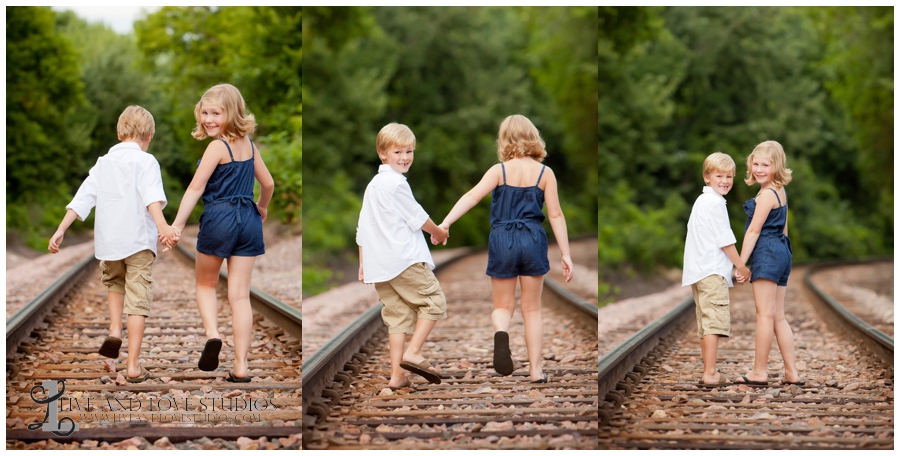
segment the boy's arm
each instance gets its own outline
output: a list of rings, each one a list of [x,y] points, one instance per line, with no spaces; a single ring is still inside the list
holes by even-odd
[[[723,251],[734,264],[737,269],[737,274],[745,280],[747,280],[750,278],[751,274],[744,262],[739,255],[734,244],[732,244],[722,248]]]
[[[59,253],[59,247],[63,239],[65,232],[78,216],[74,210],[68,209],[56,232],[51,238],[49,242],[48,249],[51,253]]]
[[[428,218],[424,225],[420,229],[432,235],[433,238],[439,243],[444,242],[449,235],[448,231],[434,223],[431,218]]]
[[[362,248],[361,246],[358,246],[359,254],[359,268],[358,277],[359,281],[364,283],[363,261],[363,257]]]
[[[180,232],[173,227],[167,224],[162,211],[162,202],[158,201],[148,205],[147,208],[152,217],[163,242],[166,247],[162,252],[166,252],[180,240]]]

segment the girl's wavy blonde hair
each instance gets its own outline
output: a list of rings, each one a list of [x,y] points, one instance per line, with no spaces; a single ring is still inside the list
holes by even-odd
[[[547,154],[544,142],[539,132],[529,119],[521,115],[510,115],[503,121],[499,129],[497,144],[499,161],[504,162],[519,157],[527,156],[539,162],[543,161]]]
[[[752,171],[752,165],[754,156],[759,156],[767,158],[771,161],[773,166],[772,183],[779,187],[787,185],[792,179],[792,170],[786,167],[786,155],[781,144],[776,141],[770,140],[758,144],[747,158],[747,174],[744,181],[748,186],[757,183],[756,179]]]
[[[195,106],[194,111],[196,125],[191,135],[199,140],[207,137],[206,130],[201,124],[201,112],[204,104],[218,106],[222,108],[225,116],[225,120],[221,127],[219,137],[230,142],[247,136],[255,131],[256,125],[254,116],[247,111],[244,99],[238,89],[230,84],[219,84],[207,90]]]

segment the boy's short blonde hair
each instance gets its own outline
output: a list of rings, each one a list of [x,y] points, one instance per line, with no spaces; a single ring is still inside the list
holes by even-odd
[[[543,161],[547,154],[544,142],[539,132],[529,119],[521,115],[510,115],[501,124],[497,138],[498,157],[501,163],[515,158],[527,156],[539,162]]]
[[[152,115],[147,110],[140,106],[132,105],[126,108],[119,117],[117,124],[117,135],[122,140],[128,139],[145,140],[155,133],[155,123]]]
[[[703,174],[704,178],[716,172],[730,172],[734,173],[736,170],[736,165],[733,159],[727,154],[720,152],[716,152],[710,155],[703,161]]]
[[[405,125],[394,122],[383,127],[376,136],[376,151],[380,153],[385,152],[392,147],[412,147],[414,150],[416,143],[416,138],[410,128]]]
[[[196,125],[191,135],[199,140],[207,137],[206,130],[201,124],[201,112],[204,104],[221,107],[224,113],[225,120],[221,127],[219,137],[228,141],[233,141],[247,136],[255,131],[256,125],[254,116],[247,111],[244,99],[238,89],[230,84],[219,84],[207,90],[195,106],[194,111]]]
[[[752,164],[754,156],[759,156],[767,158],[772,162],[773,172],[771,179],[772,183],[778,187],[782,187],[788,184],[792,179],[792,170],[786,167],[786,155],[781,144],[776,141],[770,140],[758,144],[747,158],[747,176],[744,181],[748,186],[757,183],[756,179],[752,171]]]

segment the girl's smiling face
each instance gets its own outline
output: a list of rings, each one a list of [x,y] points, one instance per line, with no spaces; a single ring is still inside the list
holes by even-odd
[[[200,120],[202,125],[206,132],[207,136],[215,138],[220,134],[221,127],[225,120],[224,110],[220,106],[209,104],[205,104],[201,106]]]
[[[384,164],[388,165],[394,170],[400,173],[404,173],[408,172],[410,167],[414,160],[414,147],[410,146],[392,146],[386,151],[382,152],[378,152],[379,156]]]
[[[774,172],[772,161],[768,158],[759,155],[755,155],[752,160],[752,172],[754,177],[759,184],[763,186],[769,183],[773,172]]]

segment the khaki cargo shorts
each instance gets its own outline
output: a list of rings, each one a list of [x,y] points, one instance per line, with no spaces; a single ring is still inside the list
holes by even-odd
[[[446,299],[435,276],[430,268],[424,262],[411,265],[399,275],[389,281],[375,283],[376,290],[384,306],[382,310],[382,317],[384,322],[389,328],[389,334],[402,333],[410,334],[414,332],[417,318],[429,320],[439,320],[447,318],[446,307]]]
[[[730,337],[729,285],[726,278],[720,275],[713,274],[691,285],[696,306],[696,313],[698,332],[701,339],[706,335],[719,335],[725,337]]]
[[[152,266],[155,256],[151,250],[143,250],[121,260],[109,261],[101,261],[100,266],[102,273],[101,282],[108,287],[108,292],[117,292],[125,295],[124,306],[124,313],[130,315],[138,315],[149,316],[149,312],[152,301]]]

